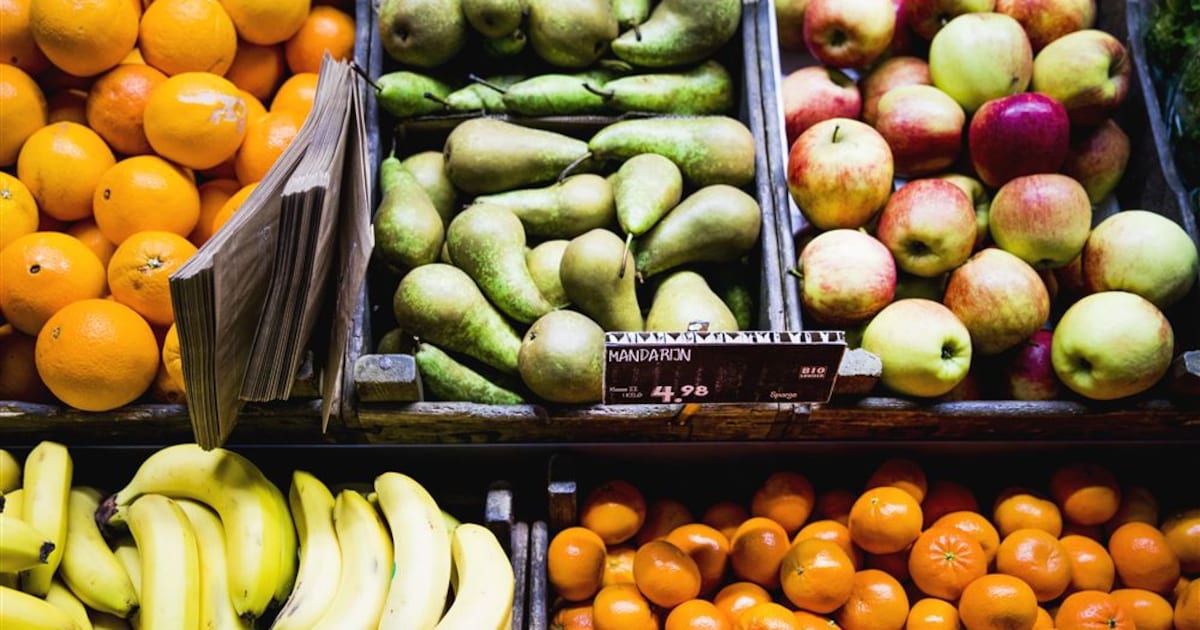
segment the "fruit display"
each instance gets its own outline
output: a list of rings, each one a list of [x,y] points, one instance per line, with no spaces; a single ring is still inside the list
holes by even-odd
[[[1156,389],[1193,336],[1194,315],[1189,312],[1200,271],[1195,234],[1171,218],[1176,208],[1123,206],[1117,195],[1131,158],[1130,134],[1142,132],[1124,108],[1134,71],[1127,43],[1099,27],[1097,3],[1090,1],[811,0],[807,3],[779,0],[775,5],[785,75],[778,85],[785,132],[786,185],[795,209],[798,291],[806,328],[844,328],[851,342],[882,359],[881,389],[905,396],[943,400],[1123,399]]]
[[[206,451],[191,443],[164,447],[145,457],[128,483],[112,494],[79,482],[89,471],[77,469],[66,446],[46,441],[30,450],[22,466],[8,451],[0,451],[0,626],[11,630],[119,628],[242,628],[370,630],[396,628],[510,630],[513,611],[515,575],[505,549],[487,526],[457,520],[414,478],[396,471],[383,472],[368,483],[329,487],[307,470],[293,470],[287,496],[249,458],[225,449]]]
[[[1016,630],[1085,628],[1187,630],[1200,627],[1200,506],[1195,492],[1172,493],[1169,486],[1143,486],[1144,469],[1124,471],[1090,461],[1057,458],[1044,471],[1022,467],[972,481],[963,465],[887,455],[881,459],[842,458],[837,465],[814,457],[806,473],[803,466],[729,477],[680,468],[671,472],[615,460],[581,472],[577,521],[562,524],[545,549],[549,628],[611,630],[815,630],[821,628],[888,630],[914,629]]]
[[[0,3],[0,311],[0,400],[63,404],[84,411],[109,411],[134,402],[183,403],[186,399],[168,280],[234,213],[296,135],[310,110],[323,54],[343,59],[353,56],[355,42],[354,3],[345,2],[214,0],[102,1],[18,0]]]

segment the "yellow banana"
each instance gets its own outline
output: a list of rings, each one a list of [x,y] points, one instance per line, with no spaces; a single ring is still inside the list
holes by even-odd
[[[280,557],[277,577],[272,599],[273,603],[282,605],[289,596],[293,588],[297,577],[298,563],[298,541],[297,534],[287,500],[279,488],[271,483],[267,483],[276,512],[276,522],[279,527],[280,543]]]
[[[68,506],[68,525],[66,541],[67,546],[60,567],[60,574],[65,584],[90,608],[124,618],[138,605],[137,594],[127,573],[99,531],[94,515],[102,497],[101,492],[93,487],[77,486],[70,490]]]
[[[153,493],[175,498],[187,498],[205,503],[219,514],[226,534],[226,554],[230,593],[235,608],[241,616],[260,617],[274,597],[280,578],[280,565],[286,545],[281,517],[271,490],[273,486],[255,465],[239,454],[223,449],[204,450],[193,442],[162,448],[146,459],[128,485],[102,504],[97,518],[102,522],[119,525],[125,518],[124,511],[141,495]]]
[[[46,563],[48,557],[55,547],[54,543],[50,541],[32,526],[17,518],[6,513],[0,515],[0,570],[10,574]]]
[[[393,541],[395,570],[392,575],[379,630],[433,630],[442,616],[450,583],[451,565],[450,538],[443,514],[436,502],[423,486],[409,476],[389,471],[375,478],[375,487],[381,509],[387,521]]]
[[[67,502],[73,474],[73,462],[66,447],[55,442],[43,441],[30,452],[25,461],[22,518],[55,545],[46,562],[21,573],[21,589],[29,593],[41,597],[49,590],[51,580],[59,566],[65,546],[67,526]]]
[[[74,593],[58,579],[54,579],[45,597],[46,601],[67,614],[80,630],[94,630],[87,613],[84,603],[79,600]]]
[[[390,576],[392,572],[392,543],[386,527],[378,513],[361,494],[353,491],[343,491],[338,494],[334,510],[334,523],[342,558],[342,565],[339,583],[334,599],[322,617],[310,630],[377,630],[387,595]]]
[[[21,487],[21,468],[20,464],[12,454],[6,450],[0,448],[0,494],[6,495],[12,491]]]
[[[461,523],[458,519],[448,512],[443,510],[442,515],[447,532],[453,532]]]
[[[135,500],[128,510],[128,525],[141,555],[142,587],[138,612],[141,627],[151,630],[200,630],[201,586],[199,552],[195,535],[187,516],[174,501],[161,495],[147,494]]]
[[[305,471],[296,470],[293,474],[289,495],[290,511],[293,516],[300,541],[299,571],[292,593],[274,621],[271,630],[306,630],[319,620],[335,596],[340,578],[341,552],[333,524],[334,496],[320,480]]]
[[[8,587],[0,587],[0,628],[7,630],[82,630],[69,615],[44,599]]]
[[[117,540],[113,546],[114,555],[125,571],[140,601],[142,583],[141,558],[135,542],[129,535]],[[136,609],[128,618],[129,624],[135,630],[140,630],[140,617]]]
[[[195,534],[199,551],[201,581],[199,590],[201,603],[200,618],[201,627],[207,630],[249,630],[253,626],[238,616],[229,595],[225,557],[225,536],[218,515],[203,504],[185,499],[180,499],[175,501],[186,514]]]
[[[21,519],[21,514],[23,510],[23,490],[19,487],[4,495],[4,504],[0,506],[0,514],[16,519]],[[15,572],[0,572],[0,586],[16,589],[19,583],[19,574]]]
[[[510,561],[494,534],[484,526],[468,523],[457,527],[451,537],[452,556],[459,577],[458,586],[453,604],[438,624],[435,630],[510,630],[515,578]]]
[[[92,624],[93,630],[131,630],[130,625],[126,620],[116,616],[94,611],[89,611],[89,618]]]

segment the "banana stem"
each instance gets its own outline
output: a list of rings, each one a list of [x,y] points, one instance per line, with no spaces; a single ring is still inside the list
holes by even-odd
[[[633,237],[632,232],[628,233],[626,238],[621,262],[618,277],[623,279],[626,269],[631,244]]]
[[[489,81],[472,73],[468,75],[468,80],[484,86],[503,94],[507,93],[507,89]]]

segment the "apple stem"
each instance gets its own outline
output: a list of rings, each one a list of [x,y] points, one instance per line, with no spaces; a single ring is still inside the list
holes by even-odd
[[[837,144],[838,140],[838,136],[840,131],[840,125],[835,125],[832,135],[832,142]]]

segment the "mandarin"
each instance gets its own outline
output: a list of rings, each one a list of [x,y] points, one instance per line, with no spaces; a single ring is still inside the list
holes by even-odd
[[[635,584],[633,572],[633,563],[636,551],[634,547],[627,545],[619,545],[607,549],[604,569],[601,583],[601,587],[613,584]]]
[[[953,604],[943,600],[930,597],[919,600],[913,604],[906,619],[905,630],[956,630],[960,629],[959,613]]]
[[[1055,616],[1055,629],[1060,630],[1137,630],[1131,613],[1114,598],[1106,592],[1095,590],[1086,590],[1073,593],[1064,599]]]
[[[1059,598],[1071,584],[1071,562],[1065,549],[1058,539],[1043,530],[1028,528],[1014,531],[1002,540],[996,555],[996,572],[1018,577],[1027,583],[1034,591],[1038,601],[1043,603]]]
[[[871,474],[866,483],[867,489],[885,486],[897,487],[907,492],[919,503],[923,501],[928,490],[928,484],[927,477],[923,469],[915,461],[905,458],[890,458],[881,463]]]
[[[914,543],[908,558],[908,570],[914,584],[927,595],[953,601],[958,599],[968,584],[987,573],[987,558],[979,542],[968,534],[952,527],[943,526],[928,529],[921,534]]]
[[[650,503],[644,523],[635,536],[635,541],[638,546],[656,539],[665,538],[673,529],[693,521],[693,516],[688,508],[682,503],[673,499],[659,498]]]
[[[1049,533],[1056,538],[1062,535],[1063,521],[1059,507],[1052,501],[1037,493],[1027,489],[1013,487],[1004,490],[998,496],[993,507],[993,521],[1001,537],[1007,536],[1018,529],[1031,528],[1040,529]]]
[[[924,499],[921,503],[923,515],[923,527],[928,528],[940,517],[950,513],[962,511],[979,512],[979,504],[973,492],[963,484],[949,480],[935,480],[929,487]]]
[[[664,630],[731,630],[733,626],[727,615],[710,602],[699,599],[693,599],[676,606],[668,615],[665,622]]]
[[[628,584],[606,586],[597,593],[592,604],[595,630],[659,630],[658,616],[651,608],[649,603],[636,586]]]
[[[724,576],[728,561],[730,546],[728,539],[719,531],[707,525],[696,523],[690,523],[675,528],[665,537],[666,541],[676,546],[695,561],[701,576],[701,595],[706,596],[716,590]]]
[[[103,75],[90,87],[85,105],[87,124],[101,136],[115,151],[127,155],[148,154],[154,152],[145,134],[143,122],[145,109],[151,93],[168,78],[156,68],[142,64],[122,64]]]
[[[634,485],[622,480],[613,480],[595,487],[586,497],[580,512],[580,524],[596,533],[609,545],[616,545],[632,539],[645,522],[647,509],[645,497]],[[227,208],[238,200],[241,191],[226,203]]]
[[[1071,579],[1068,592],[1087,590],[1111,591],[1115,580],[1115,567],[1112,559],[1105,547],[1094,539],[1077,535],[1067,535],[1060,539],[1060,543],[1067,556],[1070,566]]]
[[[836,614],[837,623],[843,630],[900,630],[906,623],[909,611],[909,600],[903,587],[896,579],[884,572],[872,569],[856,572],[854,579],[854,588],[848,601]]]
[[[635,553],[633,570],[635,582],[639,591],[650,601],[656,605],[666,608],[671,608],[698,596],[701,588],[701,577],[699,569],[695,561],[676,546],[664,540],[653,540],[639,547]]]
[[[750,581],[765,587],[772,589],[779,585],[779,568],[790,546],[787,532],[774,520],[763,517],[752,517],[739,526],[730,542],[730,563],[734,573],[739,579]]]
[[[1160,530],[1145,523],[1132,522],[1123,525],[1113,532],[1108,541],[1108,550],[1122,585],[1128,588],[1139,588],[1162,594],[1170,593],[1180,578],[1181,570],[1179,559]]]
[[[968,585],[958,603],[959,618],[966,630],[1032,630],[1037,620],[1039,607],[1035,593],[1030,586],[1018,578],[1002,574],[987,574]]]
[[[1129,614],[1137,630],[1171,630],[1173,623],[1173,609],[1170,603],[1160,595],[1143,589],[1130,589],[1124,588],[1112,591],[1111,595]]]
[[[547,549],[547,578],[558,594],[567,601],[582,601],[594,596],[601,588],[607,556],[605,544],[597,534],[589,529],[577,526],[564,529],[554,536]]]
[[[1121,490],[1116,478],[1111,471],[1097,464],[1079,463],[1069,463],[1058,468],[1052,473],[1049,484],[1050,493],[1061,509],[1063,516],[1068,520],[1081,525],[1100,525],[1109,520],[1117,513],[1121,502]]]
[[[788,471],[779,471],[771,474],[753,494],[750,510],[752,516],[769,518],[780,524],[789,536],[795,534],[808,519],[812,512],[815,499],[815,490],[808,478],[801,474]]]
[[[1179,559],[1183,572],[1191,574],[1200,572],[1200,507],[1173,514],[1162,523],[1162,531],[1168,545]]]
[[[247,92],[260,101],[268,100],[273,94],[287,72],[283,48],[279,45],[262,46],[242,41],[238,44],[236,56],[224,76],[240,89]]]
[[[780,580],[783,592],[789,601],[798,608],[817,613],[832,613],[848,601],[854,588],[855,566],[847,553],[835,542],[813,538],[809,538],[794,544],[785,555],[780,568]]]
[[[920,534],[923,518],[919,504],[909,492],[892,486],[882,486],[867,490],[856,500],[849,514],[848,527],[852,541],[865,551],[874,554],[886,554],[899,552],[909,546]]]
[[[353,57],[355,42],[355,22],[353,17],[333,7],[320,6],[312,8],[301,27],[285,44],[287,67],[294,73],[319,71],[324,53],[328,52],[334,60],[345,60]]]
[[[948,514],[936,520],[932,527],[947,526],[955,528],[973,537],[981,546],[990,565],[994,559],[1000,543],[1000,536],[994,525],[979,513],[967,511],[961,511]]]

